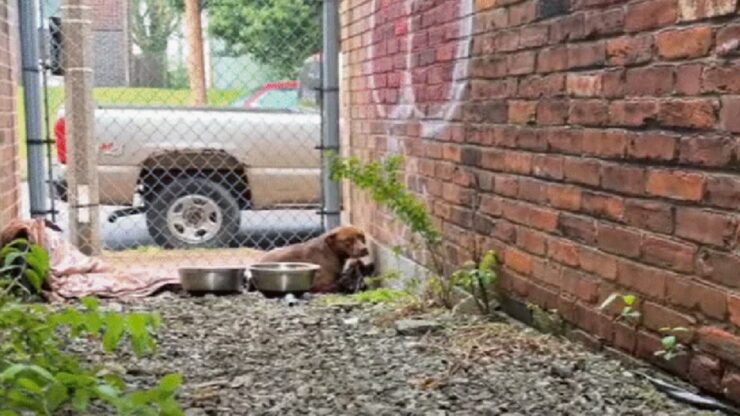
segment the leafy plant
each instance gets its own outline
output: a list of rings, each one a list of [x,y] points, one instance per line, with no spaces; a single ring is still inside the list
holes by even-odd
[[[156,346],[150,334],[160,325],[159,317],[151,314],[135,314],[125,315],[100,310],[97,300],[84,298],[82,310],[68,308],[56,312],[41,304],[22,304],[4,296],[0,301],[0,416],[31,413],[39,415],[51,415],[67,409],[85,413],[93,405],[107,407],[122,415],[181,415],[175,396],[182,381],[181,376],[174,374],[166,375],[155,388],[141,391],[129,390],[118,372],[107,368],[83,365],[75,356],[62,351],[67,339],[84,338],[101,340],[104,351],[113,352],[127,339],[137,357],[152,352]]]
[[[39,294],[48,276],[50,269],[48,253],[40,245],[31,244],[27,239],[16,239],[0,249],[0,294],[28,297]]]
[[[470,262],[450,276],[451,285],[461,288],[472,295],[481,314],[487,315],[491,313],[490,306],[490,302],[488,289],[498,284],[498,276],[495,270],[497,263],[496,255],[494,251],[488,251],[478,263]]]
[[[617,293],[613,293],[599,306],[599,310],[604,310],[618,300],[622,301],[623,307],[620,313],[617,317],[617,320],[625,320],[634,324],[638,322],[642,314],[636,309],[637,297],[631,294],[624,295]]]
[[[668,361],[683,353],[685,348],[678,340],[676,333],[689,332],[688,328],[680,327],[665,327],[660,329],[660,332],[665,334],[661,340],[661,345],[662,349],[655,352],[654,355],[662,357]]]

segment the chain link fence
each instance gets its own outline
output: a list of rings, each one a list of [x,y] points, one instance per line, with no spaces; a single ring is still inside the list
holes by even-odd
[[[76,165],[88,163],[99,184],[84,191],[97,193],[98,198],[81,196],[77,206],[70,206],[69,183],[79,172],[71,168],[69,124],[78,108],[68,108],[71,96],[87,93],[83,85],[68,81],[73,53],[84,46],[75,43],[64,20],[76,18],[65,14],[64,0],[41,0],[41,20],[44,30],[42,54],[45,64],[46,133],[50,141],[51,163],[50,183],[55,221],[66,231],[76,229],[70,222],[85,216],[81,210],[94,209],[99,198],[100,238],[103,250],[143,250],[246,247],[266,249],[310,238],[321,232],[321,116],[318,87],[321,41],[321,1],[315,0],[89,0],[92,92],[95,107],[92,139],[96,156],[91,160],[75,161]]]

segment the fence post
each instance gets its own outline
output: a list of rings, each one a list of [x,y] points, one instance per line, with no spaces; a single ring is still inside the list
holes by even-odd
[[[88,0],[64,0],[62,7],[63,19],[63,44],[65,72],[65,117],[68,154],[68,172],[67,176],[68,188],[70,233],[73,243],[83,252],[90,255],[99,254],[101,249],[99,226],[99,195],[97,165],[97,147],[94,135],[94,103],[92,93],[93,82],[91,17],[92,11]]]
[[[339,45],[338,20],[338,7],[337,0],[323,0],[322,8],[323,36],[322,54],[321,58],[322,78],[322,142],[323,154],[322,161],[323,209],[325,221],[324,228],[330,230],[340,225],[340,216],[339,183],[331,179],[329,152],[339,153],[339,101],[338,68]]]
[[[44,141],[42,137],[41,94],[39,49],[37,19],[38,15],[35,1],[18,0],[18,4],[22,67],[22,76],[24,100],[27,152],[27,161],[30,205],[31,217],[43,217],[48,214],[44,162]]]

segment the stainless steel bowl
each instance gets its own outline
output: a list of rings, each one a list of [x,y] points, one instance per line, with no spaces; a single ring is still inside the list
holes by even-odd
[[[179,271],[181,285],[185,291],[197,293],[229,293],[238,292],[242,289],[245,277],[245,268],[181,268]]]
[[[295,263],[284,262],[280,263],[259,263],[248,267],[251,275],[251,282],[257,290],[268,296],[273,295],[278,296],[288,294],[301,294],[310,291],[312,285],[316,274],[320,267],[318,265],[307,263]]]

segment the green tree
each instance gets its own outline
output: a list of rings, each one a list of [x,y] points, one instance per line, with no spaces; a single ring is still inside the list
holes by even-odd
[[[165,85],[166,71],[166,52],[168,41],[177,28],[180,21],[181,12],[173,5],[172,0],[133,0],[132,5],[132,20],[131,31],[133,43],[141,49],[142,53],[141,60],[142,82],[143,86],[160,87]]]
[[[316,0],[208,0],[205,4],[208,11],[210,32],[226,42],[227,54],[235,56],[249,54],[261,63],[271,67],[281,77],[296,78],[304,59],[320,51],[321,40],[320,17],[320,2]]]

